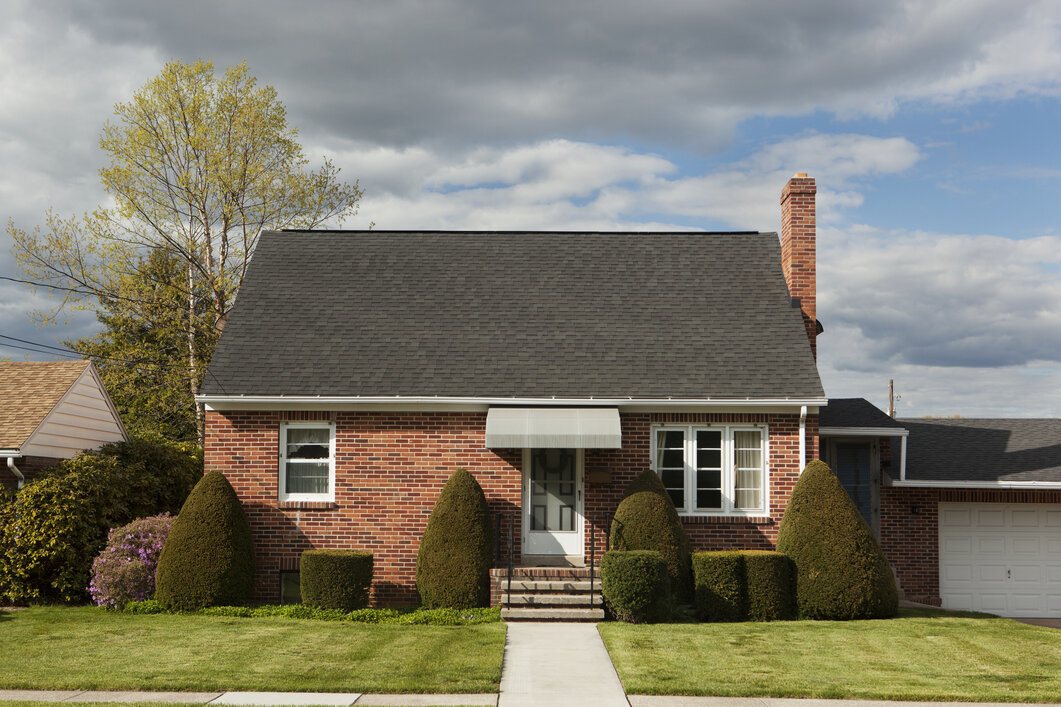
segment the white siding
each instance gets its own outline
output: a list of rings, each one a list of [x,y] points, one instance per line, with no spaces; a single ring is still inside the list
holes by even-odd
[[[58,458],[69,458],[86,449],[94,449],[106,443],[125,440],[124,430],[97,378],[93,368],[88,367],[20,450],[24,456],[40,456]]]

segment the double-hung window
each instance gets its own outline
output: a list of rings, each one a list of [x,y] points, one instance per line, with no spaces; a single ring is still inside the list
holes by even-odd
[[[323,422],[288,422],[280,424],[279,501],[333,501],[335,496],[335,427],[333,423]]]
[[[768,485],[767,454],[767,431],[765,427],[729,426],[668,426],[654,427],[652,445],[652,464],[679,513],[691,515],[761,515],[767,512]]]

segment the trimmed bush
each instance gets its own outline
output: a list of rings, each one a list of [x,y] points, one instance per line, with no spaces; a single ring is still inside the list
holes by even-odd
[[[0,584],[0,601],[20,604],[35,602],[81,602],[86,599],[93,560],[106,543],[108,531],[138,518],[163,513],[176,513],[203,470],[201,452],[195,445],[143,439],[106,445],[97,451],[82,453],[49,469],[18,492],[10,503],[0,503]]]
[[[693,553],[692,560],[694,583],[694,601],[697,615],[701,620],[714,622],[741,621],[747,617],[747,592],[744,573],[745,569],[744,558],[741,551],[718,551]]]
[[[489,605],[489,570],[492,563],[493,541],[493,530],[489,511],[483,490],[473,476],[467,470],[457,469],[445,484],[431,514],[418,551],[416,582],[423,606],[428,609],[443,608],[461,609]]]
[[[92,579],[88,588],[90,596],[97,605],[110,609],[119,609],[131,601],[143,601],[153,597],[155,589],[155,574],[159,556],[172,525],[173,517],[166,514],[139,519],[110,531],[106,546],[92,563]]]
[[[165,543],[158,565],[156,599],[169,610],[188,611],[210,606],[243,604],[249,600],[253,589],[254,567],[251,533],[245,514],[233,488],[222,473],[214,471],[204,475],[192,491],[176,519]]]
[[[373,554],[346,550],[333,550],[323,549],[302,552],[300,564],[300,590],[303,604],[317,608],[350,611],[367,607],[373,572]]]
[[[692,593],[691,552],[690,545],[681,521],[673,504],[657,474],[647,469],[630,483],[615,513],[612,523],[610,537],[610,547],[616,550],[653,550],[660,553],[666,565],[674,598],[681,603],[689,603]]]
[[[792,558],[796,567],[796,590],[799,615],[804,618],[838,620],[893,617],[897,612],[898,604],[896,586],[891,569],[872,532],[829,467],[823,461],[815,460],[808,465],[794,488],[779,529],[777,549]]]
[[[746,594],[746,618],[750,621],[767,621],[790,620],[796,618],[795,567],[791,558],[778,551],[742,551],[744,583]]]
[[[670,579],[665,561],[659,551],[641,550],[624,551],[612,550],[605,553],[601,562],[601,588],[604,602],[616,619],[632,623],[647,623],[663,620],[669,615]]]

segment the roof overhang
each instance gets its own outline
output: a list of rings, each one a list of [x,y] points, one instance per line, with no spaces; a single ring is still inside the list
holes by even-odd
[[[621,448],[621,426],[618,408],[612,407],[576,408],[547,408],[537,407],[529,408],[495,407],[488,410],[486,425],[486,447],[493,449],[538,448],[615,449]]]
[[[819,430],[819,436],[827,436],[831,437],[840,436],[877,437],[905,437],[909,435],[909,430],[902,428],[880,427],[882,428],[870,427],[821,427]]]
[[[585,408],[614,407],[624,411],[645,411],[659,409],[677,411],[709,410],[716,411],[798,411],[805,405],[814,413],[828,402],[825,398],[796,399],[791,398],[633,398],[487,397],[414,396],[310,396],[288,395],[257,396],[249,395],[197,395],[195,400],[213,410],[369,410],[484,411],[497,406],[526,407],[560,407]]]
[[[931,480],[894,480],[890,485],[894,487],[923,488],[977,489],[1018,490],[1040,490],[1061,489],[1061,481],[993,481]]]

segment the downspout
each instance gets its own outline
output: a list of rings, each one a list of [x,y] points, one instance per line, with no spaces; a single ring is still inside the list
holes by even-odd
[[[7,459],[7,467],[17,479],[17,488],[20,489],[23,487],[25,480],[23,473],[18,468],[15,463],[15,457],[9,456]]]
[[[806,429],[807,405],[802,405],[800,411],[799,440],[799,472],[801,475],[806,465]]]
[[[902,436],[901,439],[900,464],[900,480],[905,482],[906,478],[907,445],[907,436]]]

